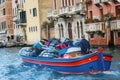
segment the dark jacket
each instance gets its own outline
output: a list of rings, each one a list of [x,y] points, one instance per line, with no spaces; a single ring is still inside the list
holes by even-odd
[[[89,42],[85,39],[82,39],[82,40],[76,43],[75,45],[81,47],[81,50],[82,54],[88,54],[89,49],[90,51],[90,46]]]

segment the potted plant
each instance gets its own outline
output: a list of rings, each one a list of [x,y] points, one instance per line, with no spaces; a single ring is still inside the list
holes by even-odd
[[[119,14],[115,17],[118,19],[120,19],[120,14]]]
[[[92,22],[92,19],[90,18],[86,19],[85,22],[86,24]]]
[[[93,1],[90,0],[86,0],[86,4],[89,4]]]
[[[104,22],[105,21],[110,21],[113,16],[111,13],[107,13],[103,15]]]
[[[99,19],[93,19],[92,22],[99,22]]]
[[[110,0],[113,2],[117,2],[117,0]]]

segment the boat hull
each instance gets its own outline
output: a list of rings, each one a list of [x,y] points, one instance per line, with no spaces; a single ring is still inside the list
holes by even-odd
[[[68,74],[77,74],[90,73],[94,73],[99,72],[106,71],[110,69],[111,62],[112,60],[112,56],[109,54],[103,53],[99,53],[95,52],[97,53],[93,53],[79,57],[66,59],[60,58],[54,58],[34,57],[25,56],[21,55],[22,57],[22,59],[24,63],[24,65],[30,66],[35,65],[39,68],[48,68],[61,73]]]

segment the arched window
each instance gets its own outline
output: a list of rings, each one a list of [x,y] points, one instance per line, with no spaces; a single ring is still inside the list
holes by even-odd
[[[72,39],[72,27],[71,23],[68,23],[68,33],[69,39]]]
[[[59,36],[60,39],[61,37],[61,29],[59,24],[58,24]]]
[[[61,31],[62,35],[61,33],[62,37],[64,37],[64,31],[62,23],[61,26]]]
[[[83,34],[83,24],[81,20],[80,22],[80,26],[81,32],[80,30],[82,36]]]
[[[79,39],[80,37],[80,31],[79,22],[77,22],[77,31],[78,35],[77,33]]]

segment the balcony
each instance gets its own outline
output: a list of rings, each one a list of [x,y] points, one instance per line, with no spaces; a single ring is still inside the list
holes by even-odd
[[[97,23],[92,23],[86,24],[86,29],[87,27],[86,32],[90,32],[88,33],[92,32],[96,32],[101,31],[102,33],[103,29],[103,23],[101,22]]]
[[[2,30],[1,29],[0,34],[5,34],[6,32],[6,30]]]
[[[0,9],[4,8],[5,6],[5,2],[4,2],[0,4]]]
[[[19,18],[17,21],[17,25],[20,26],[26,27],[25,26],[28,24],[25,22],[23,23]]]
[[[47,18],[52,18],[57,17],[57,12],[58,11],[50,10],[48,12]]]
[[[59,11],[59,14],[60,16],[65,15],[68,13],[68,7],[61,7]]]
[[[102,0],[100,1],[104,3],[105,1],[106,3],[110,1],[111,0]]]
[[[24,5],[22,4],[18,4],[17,6],[18,10],[24,10]]]
[[[62,16],[67,17],[73,14],[74,14],[75,10],[75,7],[73,6],[69,6],[67,7],[61,7],[59,11],[59,16]]]
[[[90,5],[92,2],[92,0],[86,0],[86,4]]]
[[[101,0],[94,0],[94,4],[99,7],[101,2]]]
[[[76,13],[81,11],[82,9],[82,3],[80,2],[81,3],[77,3],[75,7],[75,11]]]
[[[100,4],[101,2],[101,0],[94,0],[94,4]]]
[[[27,24],[25,23],[18,23],[17,25],[22,27],[26,27]]]
[[[69,6],[68,9],[68,14],[74,14],[75,10],[75,7],[73,6]]]
[[[0,39],[2,40],[6,39],[7,35],[7,30],[0,30]]]
[[[112,2],[117,3],[115,2],[120,2],[119,0],[109,0]]]
[[[111,22],[111,30],[120,30],[120,20],[114,20],[112,21]]]
[[[108,4],[110,0],[101,0],[102,3],[107,4]]]

